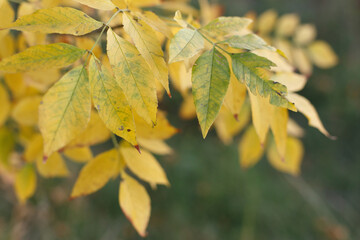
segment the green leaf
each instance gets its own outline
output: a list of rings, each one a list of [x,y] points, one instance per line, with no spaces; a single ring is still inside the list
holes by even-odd
[[[89,78],[91,87],[92,97],[95,106],[99,113],[100,117],[108,128],[117,135],[123,138],[132,144],[136,145],[135,125],[131,109],[122,90],[119,87],[116,81],[110,72],[105,68],[101,66],[99,61],[93,56],[90,61],[89,66]]]
[[[270,95],[270,103],[276,106],[281,107],[287,108],[293,111],[297,111],[293,103],[289,102],[286,98],[287,90],[286,86],[276,82],[271,81],[266,79],[261,72],[261,69],[266,69],[270,70],[271,67],[276,65],[274,63],[265,58],[261,57],[249,52],[244,52],[246,53],[234,54],[232,56],[232,65],[233,71],[238,80],[245,83],[253,94],[256,95],[258,94],[262,97],[266,98]]]
[[[205,26],[201,28],[201,30],[214,37],[222,36],[237,32],[247,27],[252,21],[251,19],[239,17],[220,17],[212,21]]]
[[[154,77],[145,61],[136,48],[130,43],[116,34],[109,28],[107,35],[108,44],[107,47],[107,53],[115,75],[117,82],[122,89],[129,103],[138,114],[150,124],[156,123],[157,102],[156,85]]]
[[[170,43],[169,54],[169,63],[171,63],[185,60],[194,56],[204,48],[204,40],[200,33],[196,30],[186,29],[181,29],[172,39]]]
[[[14,22],[5,28],[12,29],[22,31],[27,31],[47,33],[51,33],[70,34],[77,36],[86,34],[95,30],[103,26],[103,23],[93,19],[83,12],[73,8],[65,7],[53,7],[55,8],[41,9],[31,14],[21,17]]]
[[[79,66],[65,74],[45,95],[42,103],[39,108],[39,127],[44,139],[44,158],[49,157],[54,152],[65,146],[85,129],[90,119],[91,105],[91,101],[90,88],[87,75],[86,70],[83,66]]]
[[[250,51],[258,49],[268,49],[273,51],[277,50],[273,47],[269,46],[263,39],[256,35],[251,33],[243,36],[239,36],[235,35],[235,36],[230,37],[230,38],[218,43],[224,44],[228,44],[228,45],[233,48],[250,50]]]
[[[0,71],[10,72],[14,73],[19,72],[36,71],[46,69],[58,68],[65,67],[71,64],[80,58],[86,51],[71,45],[63,43],[57,43],[53,44],[45,45],[40,45],[28,48],[24,51],[4,59],[0,63]]]
[[[219,112],[228,87],[230,79],[230,71],[227,59],[215,48],[206,52],[200,56],[193,67],[192,74],[192,91],[198,119],[200,124],[203,136],[205,138],[210,128],[217,116]]]

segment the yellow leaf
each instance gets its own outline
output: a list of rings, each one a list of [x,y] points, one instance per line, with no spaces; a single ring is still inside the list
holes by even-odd
[[[57,81],[59,80],[61,76],[60,73],[59,69],[47,69],[43,70],[39,70],[34,72],[28,72],[24,74],[24,79],[27,85],[37,89],[42,92],[44,92],[52,85]]]
[[[155,77],[163,86],[169,95],[170,95],[168,76],[168,70],[164,58],[163,59],[164,54],[161,48],[161,46],[154,31],[141,19],[135,20],[133,16],[126,12],[123,15],[123,20],[124,28],[127,34],[129,34],[138,50],[148,64],[153,73]]]
[[[300,21],[299,16],[296,14],[284,14],[278,19],[276,29],[276,33],[277,35],[287,37],[293,35]]]
[[[289,135],[295,137],[300,138],[304,136],[304,132],[303,128],[298,125],[293,119],[289,118],[288,121],[287,130]]]
[[[164,185],[169,186],[169,183],[165,173],[161,166],[151,153],[147,152],[148,151],[142,149],[140,154],[134,147],[123,141],[120,147],[120,151],[124,159],[126,164],[131,171],[136,174],[139,178],[152,184],[160,184]]]
[[[3,86],[4,85],[0,84],[0,101],[1,105],[0,112],[0,127],[4,124],[7,119],[10,112],[10,101],[9,96],[6,90]]]
[[[46,178],[61,177],[67,177],[69,174],[69,172],[65,163],[65,162],[59,153],[55,152],[44,162],[42,157],[36,159],[36,163],[37,169],[40,175]]]
[[[191,71],[187,71],[186,66],[185,66],[184,62],[174,62],[176,63],[169,64],[169,73],[174,86],[179,92],[183,95],[187,94],[189,88],[191,88]]]
[[[271,129],[273,133],[277,149],[281,157],[285,157],[286,147],[287,135],[288,115],[288,109],[272,106],[271,121]]]
[[[95,45],[95,41],[96,40],[91,39],[93,38],[87,37],[80,37],[76,38],[76,44],[79,48],[84,49],[92,49],[92,48],[94,45],[96,46],[95,47],[92,52],[97,58],[101,58],[102,53],[102,49],[101,49],[100,45]]]
[[[24,204],[28,198],[30,198],[35,193],[37,180],[36,179],[36,174],[32,165],[28,164],[27,163],[17,174],[16,172],[15,185],[15,192],[17,196],[17,197],[21,204]]]
[[[73,8],[65,7],[53,7],[55,8],[41,9],[33,13],[19,18],[15,22],[5,27],[12,29],[22,31],[26,31],[48,33],[73,34],[77,36],[86,34],[95,30],[103,26],[103,23],[97,21],[93,19],[84,13],[80,11]]]
[[[138,138],[139,145],[144,148],[155,154],[161,155],[165,155],[172,154],[173,152],[173,151],[164,141],[155,139],[152,139]]]
[[[331,139],[335,139],[335,137],[331,136],[325,128],[322,123],[316,110],[309,100],[305,98],[304,97],[294,93],[289,93],[287,97],[290,101],[294,102],[295,106],[297,107],[298,111],[305,115],[309,122],[309,125],[314,127],[316,128],[322,133],[326,136]]]
[[[170,39],[174,36],[173,35],[170,28],[168,26],[161,18],[154,13],[149,11],[145,11],[143,14],[137,13],[135,14],[137,15],[145,22],[154,29],[159,32],[166,36],[166,37]]]
[[[113,177],[116,172],[119,159],[119,154],[116,149],[112,149],[112,150],[102,153],[94,158],[94,159],[90,161],[82,168],[71,194],[71,198],[74,198],[90,194],[95,192],[102,188],[109,181],[111,177]]]
[[[89,146],[104,142],[105,141],[110,138],[110,133],[100,118],[97,112],[96,111],[92,111],[90,121],[86,129],[72,141],[69,145],[70,146]]]
[[[293,64],[293,60],[292,51],[293,44],[288,40],[283,38],[275,38],[273,41],[273,45],[281,52],[277,52],[282,54],[279,54],[286,59],[287,59],[290,64]]]
[[[3,59],[12,55],[15,53],[15,40],[13,36],[14,35],[8,34],[1,38],[0,39],[0,59]],[[1,35],[1,30],[0,33]]]
[[[184,119],[188,120],[192,119],[196,117],[196,110],[192,94],[190,93],[185,96],[180,108],[180,112],[179,114],[182,119]]]
[[[22,74],[5,74],[4,77],[5,81],[7,85],[11,91],[14,98],[18,98],[22,95],[23,95],[26,90],[26,87],[24,79]]]
[[[9,3],[8,0],[0,0],[0,29],[3,28],[8,25],[12,22],[15,16],[15,13],[13,9]],[[8,30],[0,30],[0,40],[5,36],[8,34]]]
[[[257,96],[253,95],[249,90],[250,102],[251,102],[252,122],[255,128],[260,140],[261,144],[264,144],[266,139],[269,128],[271,123],[272,113],[272,106],[269,102],[268,99],[266,99],[258,95]]]
[[[159,111],[158,110],[157,119],[157,123],[155,126],[151,126],[147,124],[144,120],[135,114],[134,116],[136,127],[137,132],[137,136],[141,138],[154,139],[158,139],[163,140],[167,139],[171,137],[175,134],[179,132],[179,130],[171,125],[166,118],[165,114],[163,112]]]
[[[260,15],[257,21],[257,29],[260,35],[265,35],[271,32],[273,29],[276,23],[278,16],[277,12],[276,12],[273,10],[270,10],[266,11]]]
[[[112,10],[116,7],[115,6],[111,1],[112,0],[74,0],[80,3],[96,9],[105,10]]]
[[[63,43],[53,43],[55,44],[44,45],[40,45],[28,48],[24,51],[4,59],[0,63],[0,71],[13,72],[11,73],[19,72],[36,71],[44,69],[62,68],[71,64],[80,58],[85,52],[85,50],[80,49],[71,45]]]
[[[252,20],[247,18],[239,17],[220,17],[212,21],[205,26],[201,28],[201,31],[205,31],[208,34],[214,37],[223,36],[236,33],[237,32],[244,29],[251,24]]]
[[[135,47],[124,39],[115,34],[110,28],[107,37],[108,42],[107,49],[108,56],[114,72],[117,82],[123,91],[129,103],[137,113],[149,123],[156,123],[157,101],[155,80],[148,66]]]
[[[237,118],[243,106],[246,96],[246,86],[239,81],[237,79],[234,75],[235,74],[231,74],[230,81],[230,83],[226,94],[224,100],[224,104],[229,110],[233,115],[236,119]]]
[[[127,102],[124,94],[119,87],[116,81],[110,72],[106,68],[102,67],[96,57],[92,56],[89,65],[89,76],[93,100],[100,117],[108,128],[117,135],[128,141],[133,145],[137,145],[135,130],[135,125],[131,108]]]
[[[80,66],[70,71],[63,76],[45,95],[39,109],[39,126],[44,139],[44,156],[45,158],[66,145],[85,129],[90,119],[91,105],[91,101],[90,90],[87,73],[84,67]]]
[[[188,24],[185,20],[184,21],[182,15],[181,11],[177,10],[175,13],[174,20],[183,28],[187,28]]]
[[[306,45],[313,41],[316,37],[317,32],[315,26],[312,24],[302,24],[304,25],[300,25],[296,30],[294,37],[294,42],[299,45]]]
[[[216,131],[219,137],[223,142],[223,143],[228,145],[228,144],[232,143],[233,139],[233,137],[241,131],[246,125],[249,121],[250,117],[250,109],[249,105],[244,105],[242,109],[237,118],[236,120],[234,116],[227,108],[223,107],[222,108],[218,116],[214,123],[216,128]]]
[[[337,56],[329,44],[323,41],[318,40],[320,41],[316,41],[309,46],[308,49],[309,56],[313,63],[317,66],[321,68],[330,68],[335,66],[338,62],[338,58]]]
[[[294,61],[294,64],[300,72],[306,76],[310,76],[312,74],[313,68],[313,67],[308,56],[306,54],[303,48],[294,48],[292,52]]]
[[[255,54],[262,57],[266,58],[272,62],[275,63],[276,66],[272,67],[271,70],[277,72],[293,72],[294,68],[294,67],[289,64],[288,61],[277,52],[265,49],[259,49],[252,51]]]
[[[38,110],[41,100],[41,96],[30,96],[32,97],[27,97],[23,98],[17,103],[13,109],[12,114],[12,118],[19,124],[29,126],[33,126],[37,124],[38,120]]]
[[[91,161],[89,160],[93,159],[93,155],[90,148],[88,147],[76,147],[72,148],[68,148],[64,151],[64,155],[72,160],[76,162],[80,162],[81,163]]]
[[[267,156],[270,163],[273,167],[280,171],[288,173],[296,176],[300,174],[300,166],[304,152],[302,143],[298,139],[289,137],[287,140],[286,147],[286,153],[285,158],[280,157],[274,144],[271,144],[267,151]]]
[[[35,134],[30,140],[25,149],[24,156],[25,161],[29,163],[31,163],[38,159],[39,158],[41,159],[43,155],[43,139],[41,135],[42,134]]]
[[[123,180],[120,184],[119,191],[119,203],[121,208],[126,216],[140,235],[140,236],[145,237],[146,235],[146,229],[149,221],[151,209],[151,205],[150,198],[145,188],[134,179],[125,173],[122,176]]]
[[[239,151],[240,163],[241,167],[243,168],[247,168],[251,167],[257,163],[261,158],[263,154],[264,150],[263,147],[260,142],[257,134],[254,127],[253,126],[249,126],[247,130],[245,132],[238,146]]]
[[[281,72],[274,74],[271,78],[272,81],[278,82],[286,86],[289,93],[290,92],[296,92],[302,90],[306,84],[307,80],[305,76],[303,75],[298,74],[290,72]]]

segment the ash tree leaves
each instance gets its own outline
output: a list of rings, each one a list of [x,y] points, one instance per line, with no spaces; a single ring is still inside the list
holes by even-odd
[[[252,51],[252,50],[261,49],[267,49],[275,51],[275,48],[268,45],[263,39],[256,35],[251,33],[246,35],[242,36],[235,35],[223,41],[222,41],[218,43],[224,44],[228,44],[230,47],[238,49],[244,49]]]
[[[239,17],[220,17],[212,21],[205,26],[201,28],[201,30],[214,37],[223,36],[239,31],[247,27],[252,21],[251,19]]]
[[[10,73],[25,72],[32,71],[36,71],[45,69],[60,68],[65,67],[71,64],[83,56],[86,51],[65,43],[53,43],[55,44],[41,45],[35,46],[28,48],[24,51],[6,58],[0,62],[0,71],[4,71]]]
[[[13,23],[5,28],[12,29],[22,31],[29,31],[47,33],[51,33],[70,34],[78,36],[86,34],[95,30],[103,26],[103,23],[100,22],[93,19],[86,14],[81,11],[72,8],[66,7],[54,7],[56,8],[42,9],[37,11],[32,14],[23,16],[18,19]]]
[[[258,68],[266,69],[270,70],[271,67],[275,66],[275,64],[265,58],[261,57],[249,52],[244,52],[246,53],[234,54],[232,56],[232,65],[233,71],[238,80],[245,83],[253,94],[255,95],[259,94],[260,96],[265,98],[270,97],[270,103],[276,106],[287,108],[293,111],[296,111],[294,104],[290,102],[286,99],[287,89],[284,85],[265,79],[261,72]]]
[[[45,95],[42,103],[39,108],[39,127],[44,139],[44,158],[48,157],[53,153],[66,145],[85,129],[90,119],[91,107],[90,87],[88,77],[86,70],[83,66],[78,66],[67,73],[52,87],[48,91]]]
[[[138,145],[135,138],[135,125],[131,109],[123,92],[119,87],[116,80],[108,70],[102,66],[95,56],[92,56],[89,63],[89,77],[93,102],[100,116],[104,123],[112,132],[134,145]]]
[[[204,40],[200,33],[196,30],[188,29],[181,29],[172,39],[170,44],[169,53],[170,57],[169,62],[170,63],[181,61],[188,59],[194,56],[201,51],[204,47]]]
[[[228,62],[225,56],[220,53],[216,48],[212,48],[212,50],[206,52],[198,58],[194,65],[192,72],[192,91],[198,119],[200,124],[203,136],[205,138],[211,126],[215,120],[219,112],[228,87],[230,79],[230,70]]]
[[[156,79],[160,82],[170,96],[168,76],[168,69],[165,62],[164,58],[164,54],[161,48],[161,46],[153,29],[142,20],[140,19],[135,20],[131,14],[124,12],[123,17],[124,30],[129,34],[135,45],[138,50],[148,64]]]
[[[107,35],[107,53],[115,75],[117,80],[117,82],[123,91],[129,103],[139,115],[143,118],[150,124],[155,124],[156,122],[157,100],[155,79],[147,64],[138,51],[132,44],[119,36],[110,29],[109,28]]]

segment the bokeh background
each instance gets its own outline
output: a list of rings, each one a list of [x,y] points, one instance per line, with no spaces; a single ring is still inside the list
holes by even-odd
[[[328,41],[339,57],[339,65],[329,70],[316,69],[301,94],[310,99],[317,109],[326,128],[339,139],[335,141],[329,140],[313,128],[306,127],[306,134],[303,140],[306,150],[302,166],[302,176],[296,178],[277,172],[263,159],[255,167],[245,171],[239,167],[236,142],[232,145],[224,147],[213,130],[204,142],[196,121],[181,121],[177,116],[181,98],[175,94],[174,98],[163,103],[161,107],[169,112],[170,121],[183,131],[168,142],[177,152],[169,157],[158,157],[165,168],[171,184],[170,188],[160,187],[155,191],[150,191],[152,202],[152,216],[150,222],[148,239],[194,239],[198,240],[227,239],[251,240],[256,239],[296,240],[327,239],[360,239],[360,71],[360,0],[223,0],[219,2],[224,6],[225,15],[242,16],[251,10],[260,13],[269,9],[275,9],[279,14],[288,13],[299,13],[303,23],[314,23],[318,30],[318,38]],[[36,196],[24,207],[14,205],[14,198],[5,193],[6,189],[0,188],[0,239],[99,239],[103,240],[122,239],[140,239],[122,213],[117,202],[118,181],[112,181],[101,191],[88,197],[71,201],[67,200],[75,178],[75,174],[70,180],[40,180]],[[302,126],[306,126],[306,118],[296,117]]]

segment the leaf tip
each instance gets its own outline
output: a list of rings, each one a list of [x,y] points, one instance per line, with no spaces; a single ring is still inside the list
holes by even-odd
[[[134,146],[139,153],[140,155],[141,153],[140,146],[138,145],[136,145]]]
[[[238,114],[235,114],[233,115],[236,121],[239,121]]]

